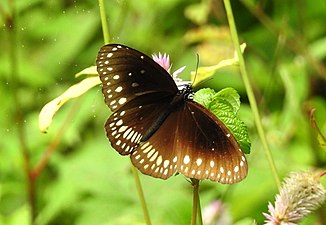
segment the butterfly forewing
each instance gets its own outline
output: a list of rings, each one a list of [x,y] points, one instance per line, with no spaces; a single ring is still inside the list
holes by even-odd
[[[106,104],[108,105],[111,110],[115,111],[132,101],[136,101],[140,105],[146,104],[146,101],[157,101],[157,99],[175,95],[178,90],[171,76],[160,66],[147,56],[131,48],[122,45],[110,44],[111,45],[106,45],[101,48],[96,61],[98,74],[99,73],[102,84],[102,91],[104,95]],[[153,93],[155,97],[147,98],[142,98],[143,96],[147,96]]]

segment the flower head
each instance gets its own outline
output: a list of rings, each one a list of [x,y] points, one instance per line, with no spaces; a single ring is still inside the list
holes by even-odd
[[[168,54],[164,53],[165,54],[161,54],[159,51],[158,55],[154,54],[152,54],[152,56],[153,60],[166,70],[169,74],[172,66],[172,64],[170,62],[170,58]],[[185,68],[185,66],[184,66],[180,68],[179,69],[172,73],[173,78],[177,78],[175,77],[182,72]]]
[[[154,54],[152,54],[152,56],[153,60],[166,70],[169,74],[170,72],[170,70],[172,66],[170,63],[170,59],[169,55],[165,54],[167,53],[161,54],[159,51],[158,55]]]
[[[266,218],[265,225],[296,225],[302,218],[306,216],[312,211],[319,207],[325,200],[326,190],[320,182],[320,175],[313,172],[299,172],[295,173],[291,173],[284,181],[280,193],[276,196],[275,203],[275,207],[269,202],[268,208],[269,214],[263,213]]]

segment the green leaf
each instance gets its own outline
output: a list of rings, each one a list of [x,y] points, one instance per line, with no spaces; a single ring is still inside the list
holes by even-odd
[[[205,88],[196,92],[194,96],[194,100],[208,109],[222,121],[235,137],[243,151],[247,154],[250,153],[251,142],[250,141],[247,128],[244,123],[237,117],[237,113],[240,107],[240,97],[236,90],[232,88],[226,88],[216,93],[213,89]]]

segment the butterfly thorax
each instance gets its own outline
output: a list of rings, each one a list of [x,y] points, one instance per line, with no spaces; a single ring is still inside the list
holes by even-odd
[[[171,112],[176,110],[177,108],[182,106],[186,100],[192,100],[193,95],[193,91],[190,85],[186,84],[188,85],[184,85],[183,89],[180,89],[180,86],[178,86],[179,91],[178,92],[174,97],[170,104],[169,105],[166,110],[162,111],[162,112],[152,124],[150,128],[148,130],[143,136],[140,142],[148,140],[157,130],[163,123],[168,116],[169,116]]]

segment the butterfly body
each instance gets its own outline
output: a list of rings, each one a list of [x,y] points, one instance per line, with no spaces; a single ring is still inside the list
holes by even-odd
[[[178,172],[190,178],[207,179],[224,183],[234,183],[243,179],[247,174],[247,162],[239,145],[233,136],[223,123],[212,113],[208,109],[193,101],[192,96],[193,92],[190,85],[177,86],[168,72],[146,55],[131,48],[121,45],[111,44],[102,47],[97,58],[97,69],[103,85],[102,90],[106,103],[113,112],[105,124],[107,135],[113,148],[117,150],[121,155],[130,155],[133,164],[143,173],[155,177],[166,179]]]

